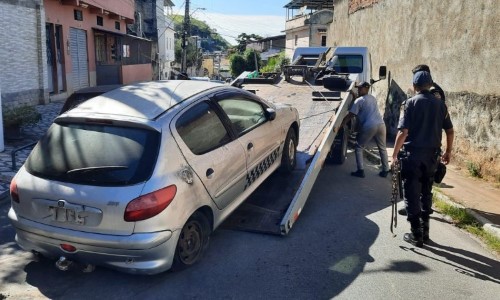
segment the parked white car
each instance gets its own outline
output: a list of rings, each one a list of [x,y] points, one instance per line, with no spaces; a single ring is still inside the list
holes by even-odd
[[[64,269],[71,260],[90,266],[101,265],[131,273],[154,274],[172,268],[181,269],[197,262],[208,245],[210,233],[256,189],[271,173],[280,168],[287,173],[295,167],[299,127],[299,117],[296,109],[290,106],[272,104],[247,91],[216,83],[189,80],[185,81],[158,81],[125,86],[98,96],[59,116],[34,149],[11,183],[12,206],[8,215],[16,230],[16,241],[24,249],[52,258],[59,258],[59,268]]]

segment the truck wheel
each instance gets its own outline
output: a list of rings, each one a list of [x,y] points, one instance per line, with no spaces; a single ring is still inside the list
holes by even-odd
[[[331,149],[326,158],[327,163],[336,164],[343,164],[346,158],[348,141],[348,133],[345,126],[340,129],[332,145]]]
[[[210,224],[204,214],[200,212],[195,212],[188,220],[181,230],[174,257],[172,268],[172,270],[177,271],[184,269],[196,263],[202,257],[204,250],[208,247],[210,234],[211,233]]]
[[[290,128],[287,134],[284,145],[282,155],[280,170],[285,173],[289,173],[293,171],[296,165],[296,156],[297,140],[295,130],[292,128]]]

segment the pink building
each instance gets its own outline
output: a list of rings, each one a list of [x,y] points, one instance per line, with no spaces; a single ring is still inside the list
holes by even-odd
[[[118,84],[125,84],[152,79],[151,56],[151,41],[126,34],[128,25],[134,22],[134,0],[44,0],[44,6],[45,10],[48,82],[49,92],[53,95],[68,96],[73,92],[82,88],[99,85]]]

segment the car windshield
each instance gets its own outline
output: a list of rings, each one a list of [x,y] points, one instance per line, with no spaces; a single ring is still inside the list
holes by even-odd
[[[363,57],[360,55],[335,55],[329,65],[332,66],[336,73],[363,73]]]
[[[36,176],[66,182],[103,186],[129,185],[145,181],[150,177],[154,167],[159,147],[159,133],[151,130],[96,124],[55,124],[51,126],[46,134],[32,151],[26,162],[26,170]]]

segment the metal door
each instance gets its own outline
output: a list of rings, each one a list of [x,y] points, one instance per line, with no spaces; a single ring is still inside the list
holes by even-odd
[[[247,171],[246,166],[245,152],[241,144],[236,140],[232,139],[227,129],[208,100],[191,106],[175,118],[170,125],[172,133],[188,163],[203,183],[206,189],[219,209],[223,209],[235,201],[240,201],[245,188]]]
[[[78,90],[89,86],[88,71],[87,44],[86,31],[74,28],[70,28],[70,49],[72,69],[72,82],[73,90]]]
[[[219,96],[217,102],[227,115],[235,130],[241,145],[244,147],[247,163],[248,175],[245,189],[255,182],[260,176],[264,175],[264,178],[268,176],[276,163],[279,156],[279,151],[282,140],[282,132],[280,127],[276,122],[272,122],[267,119],[264,104],[254,99],[249,99],[242,95],[233,94],[227,96]]]

